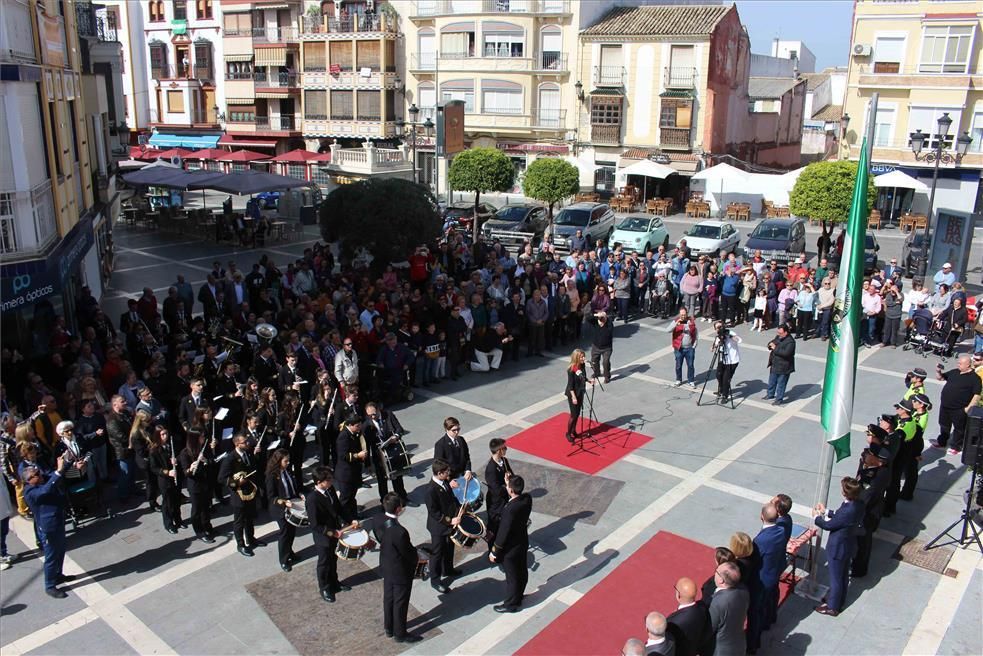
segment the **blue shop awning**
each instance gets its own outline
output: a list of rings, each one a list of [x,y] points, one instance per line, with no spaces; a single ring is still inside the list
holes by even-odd
[[[221,135],[181,135],[173,134],[155,133],[150,137],[149,144],[154,147],[161,148],[174,148],[178,147],[195,149],[216,148]]]

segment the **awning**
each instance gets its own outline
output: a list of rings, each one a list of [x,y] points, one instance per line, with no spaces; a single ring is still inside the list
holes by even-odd
[[[255,98],[226,98],[226,105],[253,105]]]
[[[255,98],[276,99],[290,98],[290,92],[286,90],[280,91],[269,91],[255,92]]]
[[[675,89],[671,89],[665,91],[660,94],[660,97],[665,98],[694,99],[693,91]]]
[[[268,138],[258,137],[250,135],[239,138],[229,134],[220,137],[219,144],[229,146],[237,146],[253,148],[271,148],[275,149],[279,139],[274,137]]]
[[[217,145],[220,137],[219,135],[180,135],[174,134],[154,133],[149,140],[149,145],[160,148],[174,148],[178,147],[198,149],[213,148]]]
[[[591,91],[589,95],[604,96],[613,96],[622,97],[625,95],[623,90],[621,88],[613,87],[600,87]]]
[[[271,48],[258,48],[254,51],[255,57],[255,66],[274,66],[276,67],[286,66],[286,59],[287,49],[284,47],[275,47]]]
[[[245,62],[253,60],[253,56],[250,52],[250,54],[243,54],[225,55],[223,59],[227,62]]]

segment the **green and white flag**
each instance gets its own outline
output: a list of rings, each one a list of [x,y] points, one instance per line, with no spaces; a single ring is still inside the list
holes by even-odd
[[[858,349],[860,340],[861,298],[864,266],[865,236],[868,217],[867,196],[869,171],[865,138],[860,149],[860,156],[840,265],[836,298],[833,310],[831,338],[829,343],[823,387],[821,417],[826,440],[834,449],[837,462],[850,456],[850,429],[853,410]]]

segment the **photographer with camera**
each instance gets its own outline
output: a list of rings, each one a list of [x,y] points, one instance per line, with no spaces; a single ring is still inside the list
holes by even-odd
[[[740,353],[739,346],[742,342],[741,337],[726,328],[722,321],[715,321],[714,326],[716,333],[713,344],[713,348],[719,355],[716,374],[718,386],[717,392],[718,402],[723,404],[729,402],[732,394],[731,385],[732,379],[740,360]]]
[[[677,319],[672,329],[672,343],[675,359],[675,371],[676,379],[675,386],[682,386],[682,367],[685,359],[687,368],[688,382],[691,387],[696,387],[694,369],[695,351],[698,334],[695,320],[689,316],[686,308],[680,308]]]

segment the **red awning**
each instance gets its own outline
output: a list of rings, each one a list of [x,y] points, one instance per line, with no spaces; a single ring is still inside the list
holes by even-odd
[[[139,146],[131,146],[129,150],[129,158],[137,160],[151,160],[155,159],[159,156],[160,150],[149,146],[143,145]]]
[[[221,156],[229,154],[229,151],[218,148],[212,148],[210,149],[206,149],[195,151],[188,155],[185,159],[212,160],[218,160]]]
[[[226,153],[216,158],[217,161],[248,162],[269,159],[269,155],[246,150],[233,151],[235,152]]]
[[[295,149],[295,150],[276,156],[270,161],[274,162],[293,163],[302,163],[312,161],[330,161],[330,153],[317,153],[302,149]]]
[[[177,156],[182,158],[186,158],[194,154],[194,151],[181,148],[173,148],[171,149],[161,151],[155,156],[166,160],[170,160],[173,157]]]
[[[275,149],[280,138],[274,137],[267,138],[249,135],[244,135],[240,138],[229,134],[225,134],[219,139],[218,146],[236,146],[254,148],[266,148]]]
[[[520,144],[512,149],[524,152],[562,153],[565,153],[569,151],[569,146],[562,144]]]

